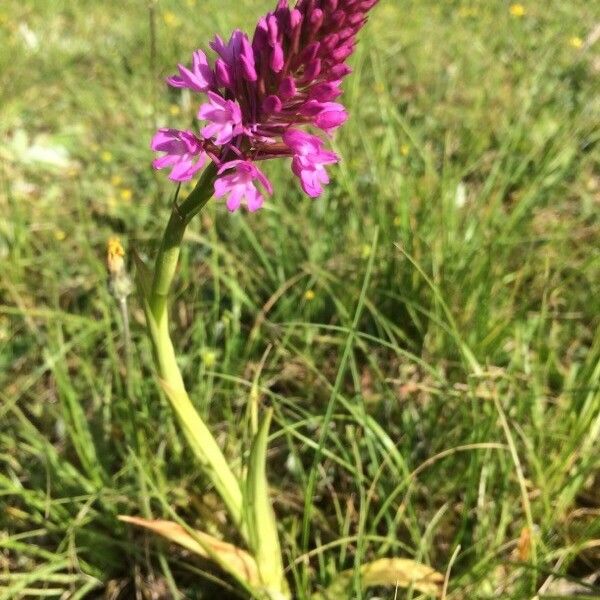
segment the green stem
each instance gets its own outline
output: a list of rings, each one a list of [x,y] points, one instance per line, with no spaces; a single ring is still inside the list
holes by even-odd
[[[177,364],[174,348],[169,333],[168,308],[168,299],[179,258],[182,240],[187,226],[191,220],[204,206],[213,195],[213,186],[216,175],[216,168],[212,163],[205,171],[195,188],[181,204],[173,206],[172,212],[164,234],[156,261],[150,289],[145,292],[148,329],[153,344],[156,364],[163,387],[176,414],[186,438],[193,452],[223,500],[235,524],[239,528],[242,535],[246,537],[242,516],[243,499],[240,484],[227,462],[215,439],[194,407],[186,391],[181,373]]]
[[[156,319],[159,320],[166,308],[168,295],[177,266],[183,237],[187,226],[191,220],[204,206],[213,195],[213,185],[216,175],[216,166],[212,162],[205,171],[192,192],[180,205],[174,204],[169,221],[165,230],[155,265],[150,302],[151,309]]]

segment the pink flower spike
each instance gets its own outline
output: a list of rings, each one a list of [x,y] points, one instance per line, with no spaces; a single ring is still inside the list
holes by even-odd
[[[320,196],[323,190],[323,186],[330,182],[324,165],[337,163],[340,159],[334,152],[323,150],[323,141],[317,137],[299,130],[290,129],[283,136],[284,143],[291,149],[294,154],[292,161],[292,171],[300,178],[302,187],[306,194],[314,198]]]
[[[237,101],[227,100],[218,94],[212,92],[208,92],[209,102],[201,105],[198,114],[198,118],[211,122],[202,129],[202,135],[207,139],[214,138],[216,144],[221,145],[229,143],[235,137],[242,134],[245,130],[242,121],[242,113],[239,105]]]
[[[154,136],[151,143],[152,150],[166,153],[153,161],[154,168],[159,169],[171,167],[169,178],[174,181],[188,181],[204,166],[207,156],[203,148],[202,142],[191,131],[182,131],[174,129],[162,128]]]
[[[257,186],[255,180],[270,194],[272,193],[272,185],[263,173],[252,162],[241,160],[233,160],[222,165],[218,172],[220,176],[214,183],[215,197],[220,198],[227,195],[226,207],[232,212],[238,209],[243,202],[252,213],[262,207],[264,200],[263,195]]]
[[[166,81],[171,87],[180,88],[188,88],[198,92],[205,92],[214,86],[215,82],[215,77],[213,72],[208,63],[205,53],[200,50],[196,50],[192,56],[192,68],[191,70],[180,64],[178,66],[180,74],[169,77]]]

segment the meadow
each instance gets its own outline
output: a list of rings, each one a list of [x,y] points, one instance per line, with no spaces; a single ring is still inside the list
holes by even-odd
[[[337,572],[349,571],[352,598],[425,598],[418,590],[402,587],[362,591],[355,571],[363,561],[400,556],[433,566],[448,579],[442,595],[449,600],[600,598],[600,4],[587,0],[527,0],[518,5],[500,0],[380,0],[360,38],[343,96],[352,117],[332,143],[343,158],[325,195],[314,202],[300,194],[287,165],[272,163],[267,169],[277,191],[260,212],[231,214],[214,199],[188,229],[171,309],[173,338],[190,395],[229,457],[243,455],[249,398],[275,410],[269,443],[268,473],[288,577],[303,600],[325,589]],[[126,343],[123,314],[108,285],[105,250],[110,237],[121,239],[132,275],[134,249],[144,257],[154,254],[172,202],[173,184],[152,169],[149,142],[157,126],[193,126],[196,101],[188,94],[166,88],[163,79],[217,32],[251,28],[272,3],[262,0],[4,0],[0,5],[0,598],[143,599],[239,597],[221,572],[181,550],[117,520],[118,514],[177,517],[216,535],[229,535],[224,511],[197,468],[155,380],[142,310],[135,293],[127,299],[132,345]],[[305,496],[312,479],[315,496]]]

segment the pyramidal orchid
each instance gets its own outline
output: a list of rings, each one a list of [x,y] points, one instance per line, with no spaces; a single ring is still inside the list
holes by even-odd
[[[167,83],[174,88],[185,88],[206,96],[197,113],[200,123],[198,133],[161,128],[152,140],[151,149],[165,153],[152,164],[158,169],[171,168],[169,178],[175,181],[190,180],[210,156],[217,170],[214,186],[215,197],[225,197],[227,207],[233,211],[243,204],[253,212],[264,203],[263,193],[272,193],[271,183],[256,165],[258,161],[284,157],[291,158],[292,172],[299,178],[302,189],[311,197],[318,197],[329,180],[326,167],[339,161],[339,156],[325,148],[325,141],[315,133],[321,130],[327,137],[347,120],[347,110],[337,100],[341,93],[341,82],[352,71],[345,62],[354,50],[357,34],[366,21],[368,12],[379,0],[299,0],[292,9],[286,0],[280,0],[274,11],[260,18],[251,40],[240,30],[234,31],[227,43],[217,35],[210,45],[215,54],[213,65],[202,50],[193,52],[191,68],[179,64],[179,73],[167,78]]]
[[[306,195],[317,198],[329,182],[328,167],[340,160],[327,146],[328,137],[349,118],[346,109],[339,101],[342,80],[351,72],[346,61],[354,50],[356,38],[376,0],[298,0],[292,9],[286,0],[280,0],[274,10],[258,20],[252,39],[237,29],[226,42],[218,36],[210,43],[212,58],[199,49],[193,52],[191,65],[178,65],[178,71],[166,80],[171,87],[187,89],[200,96],[197,109],[198,125],[191,130],[160,128],[153,138],[150,147],[158,154],[152,166],[169,171],[169,178],[177,183],[196,179],[192,190],[182,199],[176,196],[152,267],[135,253],[137,287],[144,310],[157,378],[203,475],[220,498],[229,515],[228,528],[235,530],[243,547],[237,547],[218,538],[171,521],[122,516],[120,520],[146,528],[219,565],[254,599],[289,600],[293,597],[286,575],[275,513],[272,508],[266,472],[269,431],[273,409],[259,410],[258,402],[249,406],[248,442],[235,445],[249,450],[230,462],[188,394],[170,333],[169,306],[186,228],[212,197],[222,200],[231,212],[243,207],[252,212],[260,209],[274,188],[259,166],[263,160],[286,158]],[[309,485],[304,523],[310,523],[310,501],[313,492]],[[349,579],[342,572],[339,585],[344,587]]]

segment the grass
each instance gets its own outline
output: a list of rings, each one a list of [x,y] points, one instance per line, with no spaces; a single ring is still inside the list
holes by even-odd
[[[507,1],[382,0],[362,36],[344,96],[353,118],[333,142],[344,158],[325,197],[315,202],[302,198],[285,165],[269,167],[276,191],[267,208],[254,215],[230,215],[215,201],[189,229],[173,306],[174,336],[190,395],[231,457],[242,451],[249,396],[276,409],[270,442],[269,474],[290,579],[302,599],[329,583],[336,573],[382,556],[412,557],[445,573],[454,554],[447,599],[597,597],[600,593],[600,296],[599,47],[592,40],[600,9],[587,0],[524,2],[525,15],[512,15]],[[195,99],[165,89],[161,79],[215,31],[249,27],[270,3],[259,1],[40,0],[34,3],[5,0],[0,7],[0,460],[0,598],[199,598],[224,597],[215,570],[116,521],[117,514],[177,515],[209,532],[228,532],[220,506],[195,467],[153,379],[140,305],[130,297],[134,368],[127,377],[120,309],[108,290],[104,256],[107,238],[119,234],[128,248],[154,255],[173,191],[164,176],[151,171],[148,143],[155,126],[192,124]],[[417,598],[416,592],[380,589],[379,598]],[[355,576],[352,598],[363,598]]]

